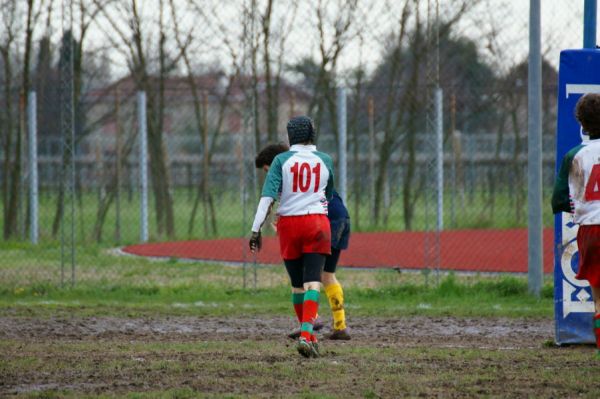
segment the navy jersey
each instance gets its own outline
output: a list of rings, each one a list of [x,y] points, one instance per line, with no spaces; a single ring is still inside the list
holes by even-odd
[[[330,221],[349,218],[349,214],[347,209],[338,193],[334,189],[333,195],[328,204],[328,217]]]

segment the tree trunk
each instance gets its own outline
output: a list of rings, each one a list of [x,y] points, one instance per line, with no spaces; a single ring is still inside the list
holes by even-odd
[[[93,231],[93,239],[99,243],[102,241],[103,229],[108,212],[113,202],[118,199],[120,187],[120,166],[116,165],[114,172],[111,177],[109,182],[104,187],[103,194],[100,199],[96,216],[96,220]],[[131,135],[123,146],[119,145],[117,147],[116,157],[117,161],[121,159],[127,159],[133,149],[135,141],[136,135]],[[120,239],[119,235],[116,235],[116,241]],[[102,178],[99,183],[102,185]]]
[[[270,26],[273,4],[273,0],[268,0],[266,7],[265,14],[262,16],[263,20],[262,26],[263,40],[263,61],[265,73],[266,110],[267,122],[267,142],[274,142],[277,137],[277,120],[278,94],[276,85],[273,84],[273,80],[271,68],[270,51]]]
[[[2,130],[3,134],[3,151],[4,155],[3,166],[2,192],[3,208],[3,236],[5,240],[11,238],[12,227],[9,220],[11,210],[9,204],[9,200],[11,196],[10,176],[12,176],[12,170],[14,162],[11,155],[14,154],[12,141],[14,132],[14,127],[13,123],[14,119],[12,102],[13,98],[10,83],[12,76],[12,72],[10,56],[10,47],[2,49],[3,62],[4,66],[4,94],[6,106],[4,107],[5,123]]]

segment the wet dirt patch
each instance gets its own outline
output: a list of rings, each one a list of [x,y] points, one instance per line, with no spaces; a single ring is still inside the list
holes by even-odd
[[[594,353],[590,347],[551,348],[543,344],[553,337],[553,324],[551,320],[530,319],[427,317],[378,318],[362,317],[349,320],[353,340],[344,342],[320,341],[324,356],[318,359],[303,359],[296,353],[293,341],[285,335],[297,326],[292,318],[280,317],[235,318],[201,317],[128,318],[114,317],[58,317],[54,318],[0,317],[0,396],[26,396],[39,393],[56,393],[60,396],[103,395],[123,396],[129,393],[168,393],[184,391],[193,396],[201,392],[210,396],[237,395],[244,397],[303,397],[309,393],[334,397],[481,397],[570,397],[575,395],[598,397],[600,389],[580,382],[592,380],[600,371],[600,367],[591,361]]]
[[[83,339],[87,337],[104,338],[131,338],[161,340],[216,340],[267,339],[283,336],[296,327],[295,320],[285,317],[228,318],[208,317],[132,318],[111,317],[63,318],[54,318],[0,317],[0,339]],[[491,348],[513,347],[517,348],[534,347],[553,337],[553,324],[552,320],[497,318],[414,317],[384,318],[363,317],[349,319],[350,330],[354,341],[385,342],[426,342],[431,345],[444,345],[461,342],[468,343],[470,347],[484,346]]]

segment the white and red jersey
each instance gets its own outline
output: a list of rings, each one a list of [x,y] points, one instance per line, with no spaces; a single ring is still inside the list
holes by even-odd
[[[289,151],[279,154],[272,162],[262,190],[262,197],[270,197],[276,200],[279,199],[280,203],[277,214],[284,216],[315,214],[327,214],[327,198],[330,198],[333,187],[333,170],[331,158],[326,154],[317,151],[315,145],[293,145]]]
[[[289,151],[277,155],[270,166],[262,191],[261,203],[253,224],[253,231],[258,231],[266,216],[265,206],[270,206],[273,200],[279,200],[280,202],[277,214],[281,216],[293,216],[315,214],[328,214],[328,199],[333,195],[333,163],[330,156],[316,150],[316,145],[292,145]]]
[[[570,150],[565,156],[555,183],[552,201],[553,209],[555,213],[562,211],[574,213],[574,222],[583,225],[600,225],[600,139],[588,141]]]

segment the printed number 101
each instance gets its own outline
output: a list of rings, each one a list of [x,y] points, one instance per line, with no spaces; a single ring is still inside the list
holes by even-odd
[[[320,180],[320,170],[321,166],[319,162],[311,169],[309,163],[302,163],[301,165],[297,162],[289,169],[293,175],[293,192],[306,192],[310,189],[312,178],[313,173],[315,177],[315,181],[314,192],[318,191]]]

